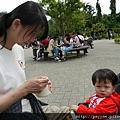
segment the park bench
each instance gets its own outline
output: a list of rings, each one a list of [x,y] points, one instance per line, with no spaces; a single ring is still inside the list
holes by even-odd
[[[84,51],[83,52],[85,56],[87,49],[90,47],[88,46],[83,46],[79,47],[73,47],[73,49],[68,52],[76,51],[77,57],[80,57],[80,51]]]
[[[79,47],[73,47],[73,49],[68,52],[76,51],[77,58],[78,57],[80,57],[80,51],[84,51],[83,52],[85,56],[87,49],[90,47],[88,46],[83,46]],[[48,51],[44,51],[44,60],[48,60],[49,56],[48,58],[49,52]],[[54,53],[53,54],[54,56]]]
[[[48,60],[48,56],[49,52],[48,51],[44,51],[44,60],[47,61]]]

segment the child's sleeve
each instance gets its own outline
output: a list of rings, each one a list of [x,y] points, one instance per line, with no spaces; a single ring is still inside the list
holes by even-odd
[[[111,99],[104,99],[103,101],[98,104],[100,105],[98,105],[94,108],[87,107],[81,104],[81,106],[80,104],[76,112],[79,114],[116,114],[117,110],[117,106],[115,102]]]

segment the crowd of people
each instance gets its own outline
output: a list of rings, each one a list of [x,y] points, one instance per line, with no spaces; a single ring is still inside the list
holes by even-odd
[[[72,47],[79,47],[89,45],[93,50],[93,40],[92,36],[87,37],[86,33],[85,35],[84,33],[83,35],[78,32],[74,32],[73,35],[71,35],[68,33],[66,33],[64,38],[63,38],[59,36],[55,36],[51,39],[49,38],[48,40],[48,37],[40,42],[39,43],[39,38],[38,41],[36,37],[35,41],[32,44],[34,60],[40,60],[42,57],[43,52],[44,54],[44,50],[50,52],[54,57],[55,61],[66,61],[66,56],[67,52],[68,52],[74,48]],[[86,53],[88,53],[87,49],[85,52]]]
[[[40,50],[44,51],[43,50],[43,44],[45,50],[51,46],[51,50],[55,53],[55,58],[58,57],[59,59],[58,51],[61,50],[61,58],[65,58],[65,54],[73,47],[74,41],[76,44],[74,45],[85,45],[87,44],[84,39],[84,37],[77,34],[79,36],[74,36],[76,33],[71,37],[67,32],[63,41],[59,41],[60,44],[58,44],[58,37],[55,37],[50,41],[46,39],[48,34],[48,24],[43,8],[38,4],[32,1],[27,1],[17,7],[12,11],[3,15],[0,19],[0,113],[5,113],[0,116],[0,120],[72,120],[71,116],[70,111],[73,110],[79,115],[91,115],[89,114],[96,115],[102,115],[106,114],[111,116],[112,115],[116,115],[120,110],[120,86],[119,84],[116,90],[116,86],[118,79],[117,75],[113,71],[109,69],[100,69],[94,72],[92,76],[92,82],[95,87],[95,93],[86,101],[89,106],[85,106],[82,104],[78,105],[64,106],[59,107],[57,106],[51,106],[37,99],[34,94],[41,93],[44,88],[48,85],[49,79],[47,76],[37,76],[26,81],[25,70],[25,66],[24,53],[23,46],[27,44],[34,43],[34,46],[38,49],[35,49],[34,54],[38,53],[36,58],[42,57]],[[39,42],[35,39],[36,35],[40,32],[42,28],[45,28],[43,35],[40,39],[45,39],[44,43]],[[77,44],[77,40],[79,40],[80,44]],[[49,113],[58,113],[56,114],[47,114]],[[18,114],[11,114],[13,113],[20,113]],[[12,113],[10,114],[4,114],[6,113]],[[39,45],[39,49],[38,47],[37,43]],[[63,42],[65,45],[64,47]],[[52,83],[51,88],[52,90]]]

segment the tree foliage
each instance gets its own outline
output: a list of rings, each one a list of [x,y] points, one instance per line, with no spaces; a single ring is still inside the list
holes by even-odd
[[[95,32],[104,31],[105,29],[105,25],[103,23],[99,22],[95,24],[93,24],[92,28]]]
[[[98,22],[101,21],[102,17],[101,11],[101,7],[99,1],[100,0],[97,0],[96,6],[97,14]]]
[[[86,26],[84,27],[88,27],[91,28],[93,23],[95,22],[94,19],[94,14],[96,13],[94,8],[88,3],[84,3],[84,4],[83,8],[86,13],[86,16],[85,16],[87,23],[86,21]]]
[[[70,32],[71,33],[75,31],[79,31],[82,33],[86,33],[90,34],[90,32],[94,30],[94,32],[104,31],[110,28],[115,28],[116,29],[120,27],[120,13],[117,13],[116,15],[116,0],[110,0],[110,6],[111,14],[103,14],[102,16],[101,12],[102,10],[99,3],[99,0],[97,0],[96,4],[96,8],[97,12],[95,12],[95,8],[90,5],[90,3],[86,3],[80,2],[83,0],[37,0],[40,2],[37,4],[41,4],[43,7],[46,13],[47,16],[48,14],[51,18],[49,21],[49,36],[54,37],[52,36],[60,35],[64,36],[66,32]],[[1,16],[7,13],[8,12],[1,12],[0,15]],[[115,29],[111,29],[113,30]]]
[[[116,0],[110,0],[110,4],[111,16],[111,21],[113,27],[115,23],[116,25]]]
[[[0,12],[0,16],[1,16],[7,13],[8,12]]]
[[[51,16],[51,17],[54,22],[53,24],[56,24],[54,29],[57,29],[60,33],[58,34],[62,34],[60,35],[64,36],[66,32],[72,32],[81,28],[85,27],[86,21],[85,15],[85,11],[83,9],[82,11],[83,5],[83,3],[78,0],[61,0],[63,1],[57,0],[59,1],[53,0],[41,0],[40,2],[44,7],[45,9],[46,7],[46,14],[50,16]]]
[[[111,16],[109,15],[103,14],[102,19],[102,21],[101,21],[105,26],[105,28],[109,28],[110,24],[111,26],[111,21],[110,20]]]

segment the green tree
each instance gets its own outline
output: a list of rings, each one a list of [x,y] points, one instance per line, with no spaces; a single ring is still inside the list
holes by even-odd
[[[115,27],[116,23],[116,0],[110,0],[110,7],[109,7],[111,11],[111,26],[114,27]]]
[[[65,32],[71,32],[77,30],[75,29],[79,29],[85,27],[86,21],[85,17],[85,13],[81,8],[83,7],[83,3],[78,0],[61,0],[63,1],[57,0],[59,1],[53,0],[41,0],[40,2],[44,7],[45,9],[46,7],[46,14],[50,16],[51,16],[51,17],[54,22],[53,24],[55,24],[55,28],[53,29],[57,29],[57,32],[58,30],[63,37],[65,34]]]
[[[96,32],[104,31],[105,29],[105,25],[103,23],[99,22],[95,24],[93,24],[92,29]]]
[[[99,0],[97,0],[96,6],[97,14],[98,22],[101,21],[102,18],[101,9],[100,5]]]
[[[106,29],[108,29],[111,24],[110,17],[111,19],[111,16],[106,14],[103,14],[102,19],[102,21],[101,21],[105,26]]]
[[[120,28],[120,13],[119,13],[117,14],[116,15],[116,24],[117,26],[116,27]]]
[[[96,13],[94,7],[93,7],[88,3],[84,3],[84,4],[83,8],[86,13],[86,22],[87,20],[86,27],[87,27],[91,28],[93,23],[95,22],[94,19],[94,14]]]
[[[1,16],[7,13],[8,12],[0,12],[0,16]]]

